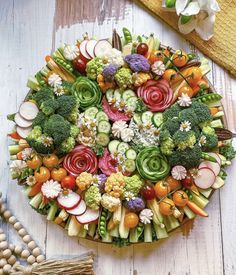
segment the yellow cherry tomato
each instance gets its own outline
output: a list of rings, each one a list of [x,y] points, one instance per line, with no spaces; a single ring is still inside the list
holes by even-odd
[[[64,168],[60,167],[61,168],[56,169],[58,168],[53,168],[51,172],[51,178],[56,181],[60,182],[67,176],[67,172]]]
[[[50,179],[50,173],[49,169],[43,166],[41,166],[37,172],[37,169],[34,173],[34,177],[35,175],[36,182],[41,183],[46,181]]]
[[[171,191],[170,187],[168,183],[164,181],[160,181],[156,183],[154,187],[155,192],[157,197],[160,199],[166,196],[167,196],[167,194]]]
[[[176,205],[180,207],[184,207],[187,204],[188,200],[188,195],[183,190],[180,190],[176,191],[173,195],[173,200],[175,204]]]
[[[173,54],[172,58],[174,65],[178,67],[182,67],[186,65],[188,61],[188,57],[186,53],[184,51],[180,50],[177,50],[179,51],[175,51],[177,52]]]
[[[26,162],[28,167],[35,170],[35,169],[39,168],[42,164],[42,158],[38,155],[34,155],[32,158],[27,160],[27,162]]]
[[[173,214],[173,213],[175,209],[175,205],[173,201],[174,200],[168,199],[170,198],[166,198],[162,200],[159,205],[160,212],[164,215],[168,216],[172,214]]]
[[[181,184],[180,181],[175,179],[171,176],[169,176],[169,178],[168,176],[166,180],[165,180],[169,185],[171,191],[176,189],[176,188],[180,187]]]
[[[125,227],[130,228],[134,228],[138,225],[139,221],[139,218],[137,214],[132,212],[130,212],[126,214],[124,219],[124,223]]]
[[[190,98],[193,97],[194,93],[193,89],[188,85],[184,85],[186,86],[183,86],[179,89],[178,94],[178,96],[181,96],[183,94],[187,94]]]
[[[45,167],[49,168],[53,168],[57,166],[59,162],[59,160],[56,154],[52,154],[45,156],[43,159],[43,163]]]
[[[201,69],[198,67],[190,67],[187,71],[187,75],[186,77],[188,82],[192,87],[196,86],[198,82],[202,79],[203,75]]]
[[[173,81],[177,75],[177,72],[173,69],[167,69],[164,73],[162,77],[164,79],[168,81],[169,82]]]

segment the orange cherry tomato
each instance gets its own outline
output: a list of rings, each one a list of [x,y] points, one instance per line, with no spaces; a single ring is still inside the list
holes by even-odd
[[[160,199],[166,196],[167,196],[167,194],[171,191],[170,187],[168,183],[164,181],[160,181],[156,183],[154,187],[155,192],[157,197]]]
[[[35,170],[35,169],[39,168],[42,164],[42,158],[38,155],[34,155],[31,159],[27,160],[27,166],[30,168]]]
[[[159,51],[155,51],[151,53],[148,59],[151,64],[152,64],[157,61],[164,61],[164,56],[162,51],[158,50]]]
[[[59,162],[59,160],[56,154],[52,154],[45,156],[43,159],[43,163],[45,167],[49,168],[53,168],[57,166]]]
[[[173,198],[172,198],[174,202],[174,204],[180,207],[184,207],[187,204],[188,200],[188,195],[183,190],[179,190],[177,191],[173,194]]]
[[[178,96],[181,96],[182,94],[186,94],[191,98],[194,94],[193,89],[188,85],[184,86],[183,86],[179,89],[178,94]]]
[[[200,68],[198,67],[192,67],[188,69],[186,78],[187,78],[188,83],[193,87],[201,80],[203,75],[202,76],[202,72]]]
[[[171,191],[172,191],[181,186],[181,185],[180,181],[175,179],[171,176],[169,176],[165,181],[167,182],[169,186]]]
[[[139,218],[137,214],[132,212],[130,212],[126,214],[124,219],[124,223],[125,227],[130,228],[134,228],[138,225],[139,221]]]
[[[167,216],[172,215],[175,209],[175,205],[173,201],[174,200],[168,199],[170,198],[166,198],[160,202],[159,207],[160,211],[162,214]]]
[[[182,67],[186,65],[188,61],[188,57],[186,53],[184,51],[180,50],[177,50],[179,51],[175,51],[177,52],[173,54],[172,58],[174,65],[178,67]]]
[[[56,169],[58,168],[53,168],[51,172],[51,178],[56,181],[60,182],[67,176],[67,172],[64,168],[60,167],[61,168]]]
[[[164,79],[168,81],[169,82],[174,80],[177,75],[177,72],[173,69],[167,69],[164,73],[162,77]]]
[[[39,171],[36,170],[34,173],[34,174],[36,181],[36,182],[41,183],[46,181],[50,179],[50,173],[49,169],[43,166],[42,165],[39,169]]]

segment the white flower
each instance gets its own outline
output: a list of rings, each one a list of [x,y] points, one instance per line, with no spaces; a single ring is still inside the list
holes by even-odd
[[[134,131],[132,129],[128,128],[124,129],[121,133],[121,139],[125,142],[130,142],[134,136]]]
[[[153,213],[151,209],[148,209],[146,208],[142,210],[139,215],[140,220],[143,224],[147,224],[151,223],[151,221],[153,217]]]
[[[183,93],[182,93],[180,97],[178,97],[178,99],[177,103],[182,107],[189,107],[192,103],[191,99],[187,94]]]
[[[57,74],[56,73],[52,73],[49,77],[48,79],[48,83],[51,87],[55,87],[60,86],[62,85],[62,81],[61,77]]]
[[[171,174],[173,178],[177,180],[181,180],[185,178],[187,174],[187,172],[186,168],[180,165],[176,165],[178,166],[174,166],[171,171]]]
[[[123,195],[124,195],[124,197],[126,200],[127,201],[133,200],[135,197],[133,193],[129,191],[125,191]]]
[[[36,180],[34,176],[32,175],[28,176],[26,179],[26,183],[28,186],[32,186],[36,184]]]
[[[56,86],[55,85],[54,90],[55,95],[60,96],[64,94],[64,90],[62,86],[58,85],[60,86]]]
[[[188,121],[183,121],[185,122],[181,122],[180,126],[180,130],[183,131],[189,132],[187,131],[191,130],[191,123]]]
[[[156,63],[155,61],[151,67],[152,71],[152,72],[159,76],[162,76],[164,73],[166,68],[165,67],[164,63],[161,61],[156,61]]]
[[[204,145],[206,142],[206,136],[202,135],[204,136],[201,136],[198,143],[200,147]]]
[[[66,59],[69,60],[74,60],[78,55],[79,57],[80,52],[78,47],[75,45],[66,45],[63,50],[63,54]]]
[[[20,174],[22,171],[23,170],[28,167],[27,166],[27,165],[25,161],[21,160],[14,160],[10,165],[10,169],[12,173]]]
[[[62,189],[61,190],[61,186],[57,181],[51,180],[47,180],[49,181],[44,182],[42,186],[41,190],[44,196],[49,199],[53,199],[57,197],[61,191]]]
[[[29,157],[30,159],[30,157],[32,153],[32,148],[25,148],[22,152],[22,158],[23,160],[27,160]]]
[[[47,137],[49,136],[42,135],[41,138],[42,143],[47,147],[50,147],[53,143],[53,138],[51,137]]]
[[[122,131],[126,129],[128,126],[126,122],[121,120],[117,120],[119,121],[114,122],[112,126],[112,133],[114,137],[120,138],[121,136]]]

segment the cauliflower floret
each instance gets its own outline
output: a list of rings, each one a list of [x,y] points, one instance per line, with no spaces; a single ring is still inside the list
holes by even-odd
[[[104,66],[104,64],[101,58],[97,57],[93,59],[87,63],[86,68],[87,77],[93,80],[96,80],[98,75],[102,73]]]
[[[125,58],[126,63],[128,64],[132,71],[137,72],[148,72],[150,69],[150,64],[148,60],[143,55],[137,54],[129,54],[131,55],[127,55]]]
[[[94,186],[90,186],[85,193],[85,201],[86,205],[95,210],[98,210],[100,205],[101,199],[101,195],[98,187]]]
[[[120,67],[124,65],[124,61],[123,57],[122,52],[114,48],[113,48],[107,53],[106,54],[106,55],[100,57],[108,64],[112,64],[118,66],[116,67]]]
[[[135,196],[137,196],[139,192],[143,185],[143,182],[138,175],[134,175],[131,177],[125,177],[125,190],[126,192],[130,192]]]
[[[116,198],[118,198],[123,194],[125,183],[124,177],[121,172],[116,172],[118,173],[113,173],[108,177],[106,182],[105,185],[105,192]]]
[[[132,79],[135,87],[139,87],[140,86],[146,82],[150,79],[151,79],[151,75],[148,73],[142,72],[138,72],[140,73],[135,73],[132,75]]]
[[[102,206],[111,212],[112,212],[116,211],[121,204],[121,200],[118,198],[116,198],[106,193],[102,195],[101,204]]]
[[[132,88],[132,71],[128,68],[120,68],[115,75],[115,80],[118,86],[122,89],[126,89],[128,87]]]
[[[93,180],[93,178],[92,174],[86,172],[82,172],[76,179],[76,184],[80,190],[84,191],[85,190],[90,186]]]
[[[133,212],[139,212],[145,208],[145,204],[143,199],[139,197],[136,197],[126,202],[125,204],[128,209]]]

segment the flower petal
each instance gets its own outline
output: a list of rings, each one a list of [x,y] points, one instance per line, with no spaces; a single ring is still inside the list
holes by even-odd
[[[187,0],[176,0],[176,2],[175,6],[177,15],[181,15],[180,14],[185,8],[189,1]]]
[[[184,11],[181,12],[182,15],[190,16],[191,15],[195,15],[199,13],[200,9],[200,7],[198,1],[192,1],[194,2],[190,2],[184,10]]]
[[[181,33],[186,34],[187,34],[193,31],[195,28],[197,24],[197,21],[193,16],[190,20],[190,21],[185,24],[181,24],[181,17],[180,17],[178,22],[178,26]]]
[[[196,25],[195,30],[203,40],[208,40],[212,38],[214,30],[215,16],[216,15],[212,14],[208,16],[203,20],[198,20],[197,23],[197,27]]]

